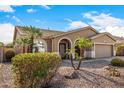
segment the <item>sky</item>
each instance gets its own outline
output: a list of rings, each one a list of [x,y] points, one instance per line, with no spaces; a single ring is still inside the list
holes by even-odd
[[[39,28],[55,30],[68,32],[66,31],[70,30],[80,28],[88,26],[91,26],[100,32],[108,32],[114,35],[122,37],[124,36],[124,6],[117,5],[119,6],[101,5],[97,6],[91,5],[72,5],[35,5],[19,5],[9,6],[11,5],[1,6],[0,4],[0,42],[9,43],[13,41],[14,27],[17,26],[27,26],[31,25]]]

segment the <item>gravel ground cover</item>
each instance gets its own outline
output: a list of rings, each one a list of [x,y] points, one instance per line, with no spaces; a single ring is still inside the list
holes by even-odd
[[[106,74],[107,71],[105,70],[106,66],[110,64],[110,59],[105,59],[107,60],[101,59],[97,60],[92,60],[83,62],[81,66],[81,70],[79,71],[78,72],[80,76],[79,78],[75,79],[69,79],[65,78],[65,75],[69,75],[74,72],[73,68],[72,68],[69,60],[64,60],[58,70],[55,76],[52,80],[50,84],[50,87],[57,88],[124,88],[124,67],[118,68],[117,69],[121,74],[121,76],[119,77],[113,77]],[[13,87],[12,79],[11,64],[9,63],[0,63],[0,87],[3,88],[9,88]],[[75,65],[77,65],[77,62],[75,62]]]
[[[9,63],[0,63],[0,87],[4,88],[8,88],[13,87],[12,84],[13,86],[12,81],[12,77],[11,68],[11,64]]]
[[[79,71],[80,77],[77,79],[67,79],[63,76],[71,74],[73,71],[74,70],[70,67],[60,67],[56,75],[53,79],[51,83],[52,86],[51,87],[59,88],[63,87],[61,88],[123,88],[124,86],[124,68],[118,69],[121,73],[121,76],[119,77],[111,77],[106,75],[105,72],[104,68],[100,69],[91,69],[83,68]]]

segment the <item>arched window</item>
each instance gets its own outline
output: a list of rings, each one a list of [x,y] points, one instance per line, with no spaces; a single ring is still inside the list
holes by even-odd
[[[33,52],[46,52],[47,50],[47,46],[45,41],[43,40],[35,40],[34,43],[33,48]]]

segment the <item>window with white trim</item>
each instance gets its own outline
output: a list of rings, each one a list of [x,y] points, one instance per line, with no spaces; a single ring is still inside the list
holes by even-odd
[[[38,41],[40,40],[38,40],[34,42],[33,48],[33,52],[46,52],[46,42],[43,40]]]

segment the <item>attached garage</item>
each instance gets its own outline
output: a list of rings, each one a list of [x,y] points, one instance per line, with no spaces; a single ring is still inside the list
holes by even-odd
[[[95,58],[109,57],[113,56],[113,45],[108,45],[100,44],[96,44],[95,47]]]
[[[115,55],[115,50],[114,45],[116,41],[111,35],[112,34],[106,33],[102,33],[100,34],[99,34],[95,36],[91,37],[91,39],[94,43],[93,52],[94,50],[93,56],[94,58],[98,58],[111,57]]]

